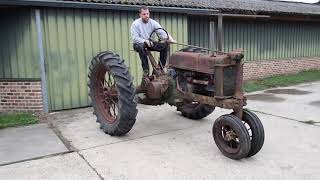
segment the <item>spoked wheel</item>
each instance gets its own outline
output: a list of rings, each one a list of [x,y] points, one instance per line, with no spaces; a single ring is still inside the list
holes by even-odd
[[[231,114],[227,114],[227,115],[220,116],[215,122],[213,128],[212,133],[213,131],[213,137],[216,144],[220,151],[226,156],[232,159],[238,160],[243,158],[247,156],[249,152],[251,146],[250,137],[248,132],[245,126],[238,117],[235,116]]]
[[[249,152],[247,156],[249,157],[254,155],[260,151],[264,143],[264,138],[265,138],[263,125],[262,124],[260,120],[257,116],[257,115],[247,109],[244,109],[243,112],[243,116],[242,120],[246,127],[250,136],[251,142],[251,147]]]
[[[178,103],[177,106],[177,111],[180,111],[182,115],[182,116],[186,117],[190,119],[197,120],[201,119],[207,116],[213,112],[215,108],[215,107],[203,104],[195,101],[193,102],[187,101],[183,101],[185,102]]]
[[[98,109],[101,110],[102,115],[105,120],[110,123],[114,123],[117,117],[118,113],[118,95],[115,83],[113,76],[110,71],[108,71],[105,67],[98,69],[97,79],[98,79],[97,83],[94,84],[95,96],[94,98],[97,100],[96,103]],[[100,80],[100,84],[98,83]]]
[[[111,52],[103,52],[96,56],[91,63],[89,75],[89,81],[90,95],[94,112],[97,117],[97,122],[99,122],[101,129],[103,129],[105,133],[118,136],[123,135],[130,131],[135,122],[135,120],[137,113],[136,104],[133,100],[135,93],[135,89],[132,83],[132,78],[124,62],[119,56],[114,54]]]

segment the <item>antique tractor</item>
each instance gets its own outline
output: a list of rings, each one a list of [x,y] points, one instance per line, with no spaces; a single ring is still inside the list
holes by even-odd
[[[252,112],[247,109],[242,109],[246,104],[246,99],[242,91],[243,75],[243,51],[237,50],[229,53],[208,51],[203,48],[190,48],[190,46],[172,54],[169,58],[168,67],[164,69],[162,65],[157,64],[151,53],[148,52],[149,60],[153,68],[153,74],[143,79],[141,85],[136,88],[133,83],[133,79],[128,68],[124,63],[120,56],[109,51],[100,53],[92,59],[89,71],[89,83],[90,95],[94,111],[101,129],[107,134],[115,136],[120,136],[125,134],[130,131],[136,121],[137,109],[137,100],[144,104],[155,105],[166,103],[177,107],[177,111],[181,112],[182,116],[196,120],[204,118],[214,111],[215,107],[225,108],[234,110],[231,114],[226,114],[221,116],[215,121],[212,131],[214,140],[217,146],[224,155],[233,159],[239,159],[252,156],[259,152],[263,145],[264,141],[264,129],[262,124],[258,117]],[[156,40],[150,38],[155,44],[160,43],[168,43],[160,38]],[[150,37],[152,37],[158,31],[154,31]],[[138,98],[137,94],[144,95]]]

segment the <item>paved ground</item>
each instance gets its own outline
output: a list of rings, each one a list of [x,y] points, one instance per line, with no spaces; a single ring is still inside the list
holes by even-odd
[[[51,129],[49,129],[47,124],[39,124],[20,128],[11,128],[0,130],[0,166],[9,163],[13,163],[17,161],[22,161],[30,159],[54,154],[63,153],[69,151]]]
[[[254,157],[237,161],[231,160],[223,156],[215,145],[212,137],[211,130],[214,120],[223,114],[231,112],[217,108],[213,114],[200,121],[188,120],[179,115],[175,108],[167,105],[155,107],[139,105],[139,113],[134,128],[125,137],[112,137],[104,134],[96,123],[91,108],[62,112],[54,114],[53,129],[69,150],[68,153],[7,165],[0,165],[0,179],[134,179],[196,179],[288,179],[320,179],[320,147],[319,143],[320,131],[320,81],[286,88],[281,88],[253,93],[248,95],[248,108],[256,112],[263,123],[266,135],[265,143],[261,151]],[[14,156],[9,152],[4,153],[9,157]]]

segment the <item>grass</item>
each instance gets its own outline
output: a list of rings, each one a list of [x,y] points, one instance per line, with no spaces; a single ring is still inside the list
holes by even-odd
[[[36,115],[28,113],[2,113],[4,114],[0,114],[0,129],[8,127],[12,127],[28,125],[37,123],[38,121],[38,119]]]
[[[320,80],[320,70],[308,70],[310,71],[305,71],[295,74],[280,75],[276,75],[262,79],[259,80],[249,81],[244,84],[244,91],[246,92],[250,92],[267,89],[270,88],[279,87],[283,87],[307,82],[316,81]]]

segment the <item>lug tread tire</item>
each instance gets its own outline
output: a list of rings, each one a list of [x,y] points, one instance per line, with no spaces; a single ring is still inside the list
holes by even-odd
[[[227,114],[219,117],[214,123],[212,131],[214,140],[216,144],[219,149],[225,156],[235,160],[238,160],[247,157],[248,154],[251,146],[251,143],[249,134],[245,126],[242,122],[237,116],[231,114]],[[219,139],[221,135],[221,129],[223,125],[227,125],[233,128],[236,133],[238,138],[239,138],[240,146],[239,150],[235,153],[228,153],[224,147],[225,144],[220,144],[220,141],[224,141]]]
[[[120,136],[125,134],[129,132],[132,128],[135,123],[136,119],[137,111],[137,103],[133,100],[135,93],[135,88],[132,82],[133,79],[129,72],[128,67],[124,64],[124,60],[120,58],[120,56],[109,51],[107,51],[99,54],[91,60],[91,64],[89,68],[89,72],[88,76],[89,80],[88,87],[89,85],[89,94],[94,111],[93,113],[97,118],[97,122],[100,123],[100,128],[107,134],[115,136]],[[113,77],[115,82],[118,95],[118,113],[115,122],[111,123],[105,119],[97,106],[95,97],[94,84],[95,86],[97,72],[102,66],[110,71]]]

